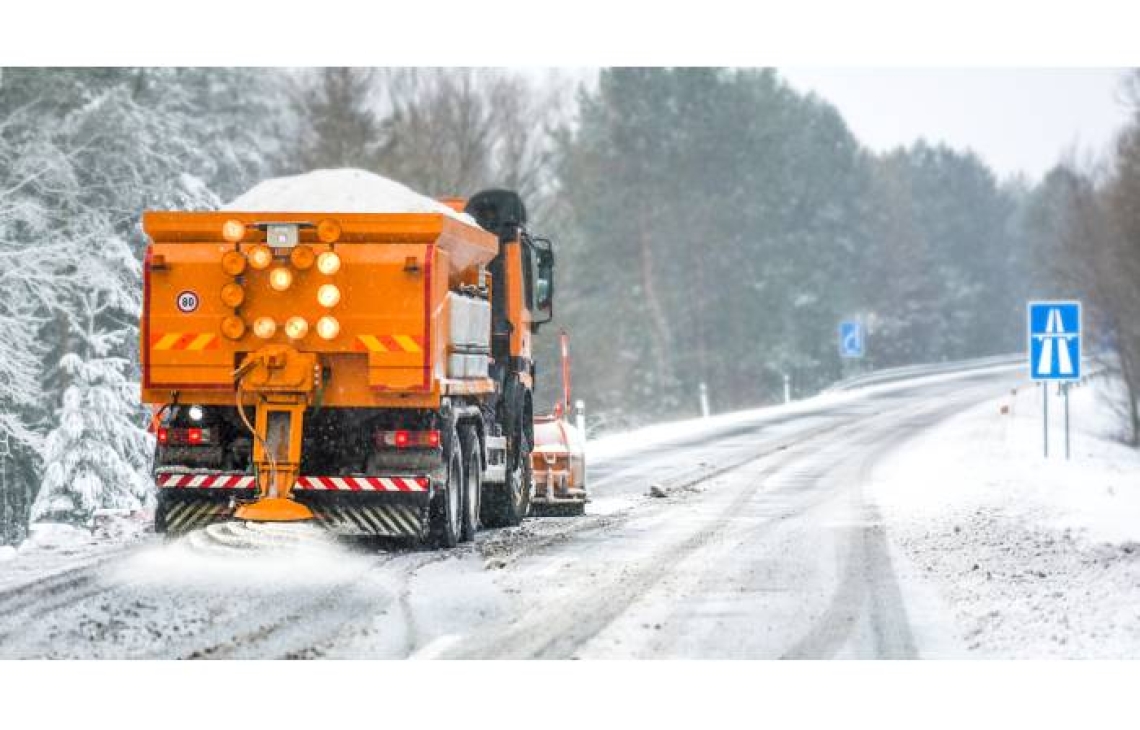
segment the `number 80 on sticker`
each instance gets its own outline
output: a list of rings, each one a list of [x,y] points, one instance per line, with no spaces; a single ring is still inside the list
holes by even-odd
[[[197,310],[199,303],[199,297],[194,291],[181,291],[176,298],[176,304],[179,310],[184,313],[191,313]]]

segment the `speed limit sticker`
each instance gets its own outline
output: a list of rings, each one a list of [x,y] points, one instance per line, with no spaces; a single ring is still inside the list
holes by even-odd
[[[184,313],[190,313],[195,311],[199,305],[199,297],[194,291],[182,291],[177,295],[176,302],[178,309]]]

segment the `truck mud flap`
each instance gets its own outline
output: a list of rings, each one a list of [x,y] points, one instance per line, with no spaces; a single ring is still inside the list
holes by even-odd
[[[248,501],[255,498],[255,490],[251,489],[239,490],[235,489],[224,492],[190,490],[182,491],[164,490],[159,493],[156,517],[156,532],[174,535],[179,535],[208,526],[213,523],[227,521],[232,518],[237,501]]]
[[[349,536],[367,536],[420,539],[426,535],[428,497],[426,491],[423,495],[359,494],[327,494],[297,493],[296,498],[313,512],[317,522],[334,534]]]
[[[335,534],[349,536],[370,536],[420,539],[426,536],[428,507],[431,491],[429,478],[424,476],[348,476],[344,477],[304,476],[299,478],[294,491],[295,499],[310,508],[319,523]]]
[[[335,534],[347,536],[368,536],[421,539],[426,535],[428,506],[431,494],[429,478],[421,476],[370,476],[342,477],[304,476],[299,478],[293,492],[293,498],[311,509],[317,522]],[[166,473],[157,475],[158,501],[155,527],[157,532],[178,535],[231,519],[238,504],[254,500],[257,495],[254,476],[217,473],[211,474]]]

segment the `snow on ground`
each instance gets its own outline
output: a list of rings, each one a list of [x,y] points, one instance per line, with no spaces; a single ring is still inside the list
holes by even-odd
[[[901,389],[907,389],[974,376],[987,372],[999,372],[1025,367],[1021,365],[1001,364],[974,369],[909,378],[905,380],[857,387],[846,390],[830,390],[810,398],[789,403],[720,414],[706,418],[687,419],[650,425],[629,431],[605,434],[588,440],[587,449],[588,461],[605,459],[696,436],[746,422],[767,420],[797,414],[806,414],[831,406]]]
[[[418,193],[400,183],[367,171],[356,169],[323,169],[299,175],[270,179],[262,182],[224,206],[223,210],[250,212],[309,212],[324,211],[340,213],[441,213],[469,224],[476,224],[470,216],[457,212],[436,200]]]
[[[1062,400],[1050,391],[1050,459],[1043,457],[1041,389],[1028,383],[1001,399],[968,410],[907,443],[876,469],[869,494],[878,504],[901,565],[897,568],[911,601],[940,600],[954,621],[944,628],[953,633],[968,656],[1021,657],[1135,657],[1140,640],[1140,452],[1120,443],[1111,384],[1101,379],[1071,392],[1072,459],[1064,461]]]
[[[55,523],[39,523],[31,526],[30,535],[18,547],[4,546],[0,548],[0,589],[48,576],[99,560],[106,556],[120,552],[142,538],[145,522],[133,517],[100,521],[93,530]]]

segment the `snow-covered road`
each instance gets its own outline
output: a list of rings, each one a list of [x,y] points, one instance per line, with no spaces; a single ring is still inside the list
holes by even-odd
[[[0,564],[0,657],[904,657],[949,655],[965,646],[961,617],[948,606],[945,586],[914,566],[922,544],[912,511],[901,511],[898,491],[907,474],[898,465],[916,441],[982,404],[992,404],[1021,380],[1019,370],[1001,367],[882,385],[775,408],[661,427],[594,443],[589,472],[595,500],[587,517],[531,519],[518,528],[481,532],[476,544],[441,552],[337,543],[307,527],[219,525],[168,544],[150,537],[116,550],[78,551],[69,560],[25,555]],[[905,530],[896,536],[892,518],[905,518]],[[666,496],[645,496],[653,484]]]

